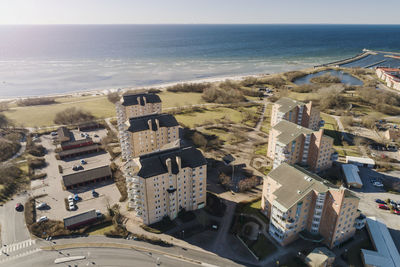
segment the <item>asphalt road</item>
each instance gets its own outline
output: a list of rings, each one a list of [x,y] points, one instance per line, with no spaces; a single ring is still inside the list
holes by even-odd
[[[14,243],[20,242],[26,240],[30,238],[30,236],[25,224],[24,215],[24,211],[18,212],[15,209],[15,205],[19,202],[23,204],[25,203],[28,197],[26,193],[25,195],[15,196],[13,200],[9,201],[0,208],[1,237],[2,245],[8,245]]]
[[[29,266],[33,267],[40,266],[58,266],[62,267],[67,266],[136,266],[144,267],[165,266],[178,267],[189,266],[199,266],[199,264],[176,258],[159,254],[142,252],[129,249],[97,248],[83,249],[69,249],[60,251],[64,254],[54,251],[41,251],[29,256],[17,258],[1,263],[0,266],[24,267]],[[86,258],[82,260],[78,260],[59,264],[54,263],[55,259],[65,257],[69,254],[71,256],[85,256]],[[211,267],[216,265],[205,264],[201,266],[207,266]]]

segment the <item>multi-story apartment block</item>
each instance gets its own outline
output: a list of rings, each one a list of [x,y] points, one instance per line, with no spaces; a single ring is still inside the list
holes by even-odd
[[[173,115],[167,114],[153,114],[153,115],[131,118],[126,122],[122,132],[120,134],[120,139],[123,157],[127,159],[136,157],[164,149],[174,147],[178,147],[180,143],[179,140],[179,124]]]
[[[190,210],[194,210],[202,208],[206,205],[206,187],[207,167],[205,159],[200,151],[192,147],[178,148],[150,154],[136,158],[132,161],[126,163],[125,169],[128,192],[129,207],[135,210],[137,216],[141,218],[144,224],[151,224],[160,221],[163,217],[167,216],[171,219],[175,219],[180,209]]]
[[[291,164],[300,164],[303,166],[307,166],[310,170],[318,172],[330,168],[332,165],[332,160],[334,156],[333,143],[333,138],[323,135],[323,129],[316,131],[306,128],[286,120],[281,120],[270,130],[267,154],[268,157],[273,160],[273,168],[277,167],[284,162]]]
[[[358,208],[359,199],[348,190],[342,187],[338,188],[315,174],[309,172],[298,166],[283,163],[279,166],[270,172],[264,180],[261,207],[264,214],[270,219],[269,232],[276,241],[283,246],[287,245],[300,237],[307,240],[311,240],[315,242],[322,242],[331,248],[343,242],[352,236],[357,228],[363,227],[365,223],[365,217],[361,217]]]
[[[271,113],[271,126],[274,126],[283,120],[289,121],[309,129],[317,130],[320,128],[321,120],[319,109],[314,108],[311,101],[306,104],[286,97],[282,97],[277,101],[273,105]]]
[[[119,119],[123,122],[130,118],[134,118],[148,115],[161,113],[162,107],[161,99],[158,95],[149,93],[143,93],[139,94],[122,95],[120,102],[116,103],[118,119]]]

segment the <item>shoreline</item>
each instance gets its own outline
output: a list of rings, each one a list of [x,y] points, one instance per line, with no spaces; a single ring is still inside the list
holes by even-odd
[[[126,92],[132,90],[138,90],[155,88],[163,91],[165,88],[179,84],[186,83],[210,83],[221,82],[227,80],[232,80],[237,81],[242,80],[248,77],[263,77],[263,76],[280,74],[281,72],[277,73],[262,73],[243,75],[234,75],[213,77],[198,79],[188,80],[173,82],[169,82],[161,83],[153,85],[145,86],[130,86],[126,87],[101,89],[79,90],[66,93],[61,93],[41,95],[35,95],[23,97],[19,97],[1,98],[0,102],[13,102],[24,99],[41,98],[53,97],[55,98],[72,97],[85,96],[89,95],[94,96],[105,96],[109,93],[116,92]]]

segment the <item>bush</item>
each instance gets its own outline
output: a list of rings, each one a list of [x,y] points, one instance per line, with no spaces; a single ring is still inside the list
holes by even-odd
[[[167,91],[172,92],[188,92],[203,93],[204,90],[210,86],[210,83],[181,83],[171,86],[167,87]]]
[[[41,179],[45,178],[47,175],[46,173],[42,173],[40,174],[32,175],[30,178],[30,180],[34,180]]]
[[[2,139],[0,139],[0,161],[4,161],[9,159],[12,157],[20,150],[21,146],[19,143],[20,142],[13,142],[8,140]]]
[[[214,86],[204,90],[202,97],[206,102],[214,103],[218,103],[225,104],[242,102],[246,100],[241,91],[233,89],[224,89]]]
[[[32,159],[28,159],[28,167],[32,169],[36,169],[45,167],[46,165],[45,159],[43,158],[34,158]]]
[[[207,135],[197,131],[186,128],[184,128],[183,135],[184,139],[191,140],[195,146],[204,150],[204,151],[208,151],[218,149],[221,147],[222,143],[216,135]]]
[[[62,174],[63,173],[63,169],[61,165],[58,165],[59,173]]]
[[[288,71],[290,72],[286,72],[284,75],[287,79],[287,80],[292,82],[297,79],[306,75],[307,75],[307,73],[300,71]]]
[[[41,145],[36,145],[32,143],[29,147],[27,143],[27,149],[26,149],[28,153],[34,156],[39,157],[43,157],[46,153],[46,148]]]
[[[10,122],[6,116],[2,113],[0,113],[0,128],[5,128],[9,126],[10,124]]]
[[[42,105],[56,104],[55,98],[51,97],[42,97],[38,98],[31,98],[18,100],[17,103],[18,106],[27,106]]]
[[[286,84],[286,82],[283,78],[279,77],[273,77],[269,78],[263,79],[264,83],[274,86],[275,88],[279,88]]]
[[[118,93],[117,92],[113,92],[108,94],[107,93],[107,97],[108,101],[114,104],[120,100],[120,97]]]
[[[341,83],[341,82],[340,78],[332,75],[328,73],[324,74],[320,76],[317,76],[310,79],[310,82],[315,83],[324,83],[322,84],[331,83]]]
[[[76,107],[71,107],[59,112],[55,115],[54,123],[56,124],[65,125],[77,124],[85,122],[89,122],[95,119],[95,118],[90,112],[75,108]]]

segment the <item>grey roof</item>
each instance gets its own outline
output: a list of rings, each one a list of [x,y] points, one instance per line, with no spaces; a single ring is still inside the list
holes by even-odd
[[[273,193],[276,197],[275,201],[276,201],[285,208],[289,209],[301,199],[306,195],[313,190],[321,193],[328,191],[330,187],[337,188],[328,182],[317,175],[313,173],[309,172],[302,168],[296,165],[290,165],[286,163],[283,163],[269,173],[268,176],[277,182],[282,185],[282,186]]]
[[[361,186],[363,185],[363,184],[359,175],[359,170],[357,166],[352,164],[342,164],[341,166],[344,173],[344,174],[347,184],[351,185],[353,184],[357,184]]]
[[[298,101],[295,100],[287,97],[283,97],[281,98],[275,102],[275,104],[279,104],[280,106],[278,110],[283,113],[286,113],[292,110],[297,106],[301,105],[305,105],[305,103]]]
[[[282,120],[272,128],[274,129],[280,132],[280,133],[277,138],[279,142],[284,144],[287,145],[299,136],[305,134],[310,134],[316,132],[317,132],[288,121],[284,120]]]
[[[95,179],[113,175],[111,171],[110,166],[106,165],[107,166],[103,166],[87,170],[78,171],[74,173],[62,176],[63,182],[65,186],[69,186],[85,182],[91,181]]]
[[[362,256],[366,266],[392,267],[400,267],[400,256],[398,251],[394,243],[390,233],[386,225],[374,217],[367,217],[367,228],[370,236],[375,247],[377,251],[374,251],[363,249],[361,251]]]
[[[316,248],[306,256],[305,261],[309,266],[324,266],[324,263],[330,258],[335,258],[336,255],[331,251],[328,249],[324,247],[318,247]]]
[[[179,124],[173,115],[169,114],[154,114],[135,118],[131,118],[129,121],[130,127],[129,125],[128,131],[132,132],[136,132],[145,131],[150,129],[148,121],[150,120],[152,125],[152,130],[155,131],[157,130],[157,126],[156,121],[157,119],[159,122],[159,127],[171,127],[178,126]]]
[[[78,153],[83,153],[88,151],[99,150],[100,146],[97,144],[94,144],[86,146],[70,149],[61,151],[57,154],[61,157],[64,157],[70,155]]]
[[[82,213],[78,214],[73,216],[67,217],[63,219],[64,223],[64,226],[67,227],[84,222],[97,218],[97,215],[95,209]]]
[[[145,106],[145,101],[148,103],[161,103],[161,100],[159,96],[155,94],[147,93],[140,93],[142,94],[137,94],[123,95],[122,98],[123,100],[122,105],[125,106],[137,105],[139,104],[143,106],[144,104]],[[138,103],[138,99],[139,97],[139,101]]]
[[[62,142],[71,140],[71,133],[68,128],[64,127],[59,127],[61,128],[58,128],[57,132],[58,136],[58,140]]]
[[[168,169],[166,163],[166,159],[171,159],[171,168],[173,174],[177,174],[179,171],[178,165],[176,160],[176,156],[181,158],[181,167],[183,168],[187,167],[194,168],[205,165],[207,161],[199,150],[193,147],[187,147],[185,148],[181,148],[169,150],[164,151],[141,156],[139,160],[141,165],[138,175],[143,178],[147,178],[155,176],[162,174],[168,173]]]

